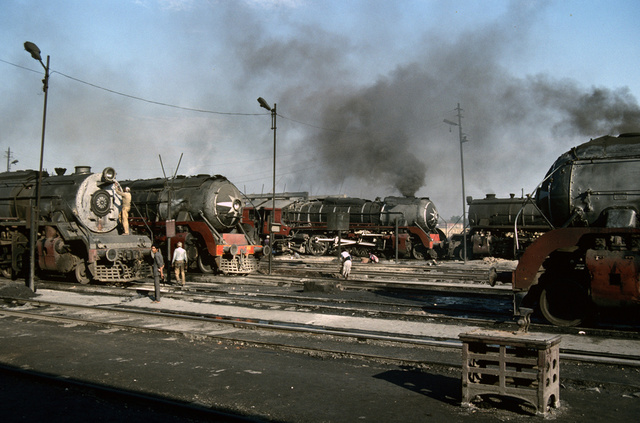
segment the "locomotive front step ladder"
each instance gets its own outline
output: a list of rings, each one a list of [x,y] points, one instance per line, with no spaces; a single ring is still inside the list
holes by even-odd
[[[538,415],[546,416],[550,405],[557,409],[560,405],[559,396],[559,350],[560,336],[478,329],[458,336],[463,341],[462,360],[462,406],[471,406],[471,402],[480,395],[497,395],[515,398],[526,401],[534,406]]]

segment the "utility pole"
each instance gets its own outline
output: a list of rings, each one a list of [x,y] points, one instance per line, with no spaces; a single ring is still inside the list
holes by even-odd
[[[9,147],[6,153],[7,161],[7,171],[8,173],[11,169],[11,165],[14,164],[18,163],[18,160],[11,160],[13,156]]]
[[[165,223],[167,250],[167,262],[165,266],[167,270],[166,275],[166,283],[170,285],[171,283],[171,276],[172,266],[170,265],[172,261],[171,248],[171,238],[175,236],[176,232],[175,223],[175,219],[172,218],[171,209],[172,198],[173,182],[175,179],[183,156],[182,152],[172,179],[167,178],[161,156],[159,155],[160,162],[163,173],[165,177],[165,185],[167,188],[167,214]]]
[[[458,103],[456,108],[458,121],[457,123],[444,119],[444,123],[453,126],[458,126],[459,132],[460,151],[461,169],[462,193],[463,228],[462,234],[463,236],[463,253],[464,263],[467,264],[467,247],[466,224],[466,203],[465,192],[464,171],[463,148],[463,143],[468,141],[463,133],[461,121],[462,117],[462,113],[463,109],[460,108],[460,103]]]

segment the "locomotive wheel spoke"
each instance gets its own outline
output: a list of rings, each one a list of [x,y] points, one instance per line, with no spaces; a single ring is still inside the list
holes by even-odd
[[[550,283],[541,291],[539,305],[543,316],[551,323],[558,326],[576,326],[582,324],[589,312],[590,306],[589,299],[584,289],[577,283],[573,281],[559,281],[554,283]]]
[[[90,278],[87,271],[86,266],[84,262],[81,262],[76,266],[75,271],[75,277],[78,283],[84,284],[88,284],[90,282]]]
[[[328,248],[328,247],[327,243],[323,242],[314,242],[312,237],[308,240],[307,247],[308,245],[308,250],[312,255],[319,256],[325,254]]]

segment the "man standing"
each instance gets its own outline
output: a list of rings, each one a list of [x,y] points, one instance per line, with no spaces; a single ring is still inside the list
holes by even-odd
[[[164,261],[162,255],[154,244],[151,248],[151,254],[153,261],[153,271],[155,292],[155,296],[154,303],[160,303],[160,278],[164,279],[163,271],[164,267]]]
[[[186,280],[185,275],[185,271],[187,264],[187,257],[186,250],[182,247],[182,243],[178,241],[177,247],[174,251],[173,257],[172,264],[175,270],[176,280],[178,282],[182,281],[182,285],[184,288]]]
[[[115,190],[117,194],[121,195],[122,199],[122,204],[120,214],[120,219],[125,235],[129,235],[129,226],[128,217],[131,206],[131,198],[130,188],[127,186],[123,192],[120,186],[116,181]]]

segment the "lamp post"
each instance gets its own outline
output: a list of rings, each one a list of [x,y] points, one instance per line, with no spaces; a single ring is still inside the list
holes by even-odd
[[[268,274],[271,274],[272,270],[272,258],[274,251],[273,225],[275,217],[275,202],[276,194],[275,190],[276,182],[276,119],[277,113],[276,109],[277,105],[275,102],[273,109],[261,96],[257,100],[261,107],[271,112],[273,136],[273,167],[272,206],[272,210],[268,224],[269,224],[269,240],[270,238],[269,246],[271,250],[269,255],[268,270]]]
[[[462,232],[463,238],[463,253],[464,263],[467,264],[467,248],[466,225],[466,214],[465,191],[464,173],[463,154],[463,143],[467,141],[467,140],[462,131],[461,119],[462,119],[460,104],[458,103],[456,109],[458,113],[457,115],[458,119],[458,123],[452,122],[444,118],[444,123],[453,126],[458,126],[459,132],[460,149],[461,169],[462,191],[462,200],[463,222],[463,228]]]
[[[27,41],[24,45],[25,50],[31,54],[32,58],[39,61],[45,71],[45,75],[43,80],[44,102],[41,142],[40,156],[38,176],[36,181],[35,192],[35,206],[32,205],[30,223],[30,266],[28,282],[28,287],[35,292],[35,261],[36,239],[38,232],[39,213],[40,201],[40,189],[42,178],[43,157],[45,136],[46,118],[48,91],[50,56],[47,56],[46,67],[43,62],[40,54],[40,50],[34,43]]]

